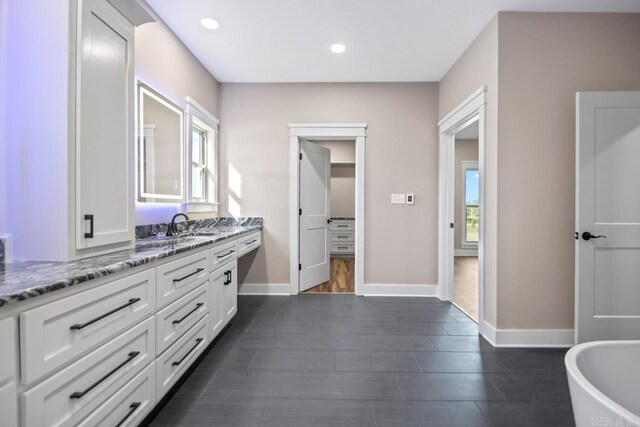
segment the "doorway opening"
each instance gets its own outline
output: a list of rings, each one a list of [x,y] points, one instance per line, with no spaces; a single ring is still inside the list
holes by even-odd
[[[313,143],[330,151],[330,177],[328,185],[330,206],[329,210],[330,214],[327,241],[330,263],[328,280],[304,290],[307,293],[332,293],[355,294],[355,209],[355,183],[356,153],[354,140],[330,140],[328,141],[314,141]],[[301,182],[300,194],[301,204],[304,197],[316,198],[321,195],[311,193],[303,195],[305,191],[314,189],[304,189]],[[300,284],[306,288],[314,283]]]
[[[347,293],[363,295],[364,291],[364,184],[365,134],[366,124],[290,124],[291,167],[290,206],[290,291],[292,295],[306,291],[328,293]]]
[[[480,333],[485,336],[490,332],[484,322],[484,234],[485,226],[484,203],[485,185],[484,181],[485,161],[485,103],[486,87],[481,87],[440,121],[439,198],[439,298],[454,303],[478,323]]]
[[[452,302],[473,320],[478,322],[478,254],[479,232],[479,198],[480,180],[478,164],[478,156],[479,152],[478,141],[479,126],[477,120],[455,133],[454,138],[455,154],[454,197],[454,286]]]

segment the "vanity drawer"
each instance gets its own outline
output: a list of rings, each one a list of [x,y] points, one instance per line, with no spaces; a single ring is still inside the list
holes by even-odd
[[[198,356],[208,346],[208,315],[198,322],[195,326],[176,341],[164,354],[157,358],[156,362],[157,380],[157,398],[160,399],[175,383],[179,379]]]
[[[122,427],[135,426],[139,424],[154,406],[156,402],[155,387],[156,383],[155,379],[154,364],[151,364],[132,380],[127,384],[110,399],[76,426],[83,427],[111,427],[115,426]]]
[[[351,220],[333,220],[330,224],[330,230],[341,231],[346,231],[344,230],[353,231],[355,230],[355,221]]]
[[[241,237],[238,241],[238,257],[239,257],[253,250],[261,245],[261,233],[260,231],[253,233],[246,236]]]
[[[11,382],[0,387],[0,424],[3,427],[18,427],[18,405],[17,386],[15,382]]]
[[[211,250],[210,259],[210,271],[213,272],[214,271],[226,263],[233,260],[237,257],[238,248],[237,244],[237,240],[233,240],[233,241],[225,243],[221,245],[217,246]]]
[[[209,285],[207,281],[204,285],[188,294],[159,312],[155,316],[157,327],[157,354],[161,354],[195,324],[206,315],[209,309]]]
[[[354,244],[353,242],[347,243],[339,243],[331,242],[330,245],[330,251],[332,254],[337,253],[354,253]]]
[[[22,380],[23,384],[30,384],[70,361],[77,358],[153,313],[155,305],[155,273],[151,269],[22,313],[20,317],[21,359]]]
[[[89,416],[155,359],[155,324],[153,318],[149,318],[43,382],[22,395],[22,417],[24,424],[30,427],[54,425],[59,426],[74,426]]]
[[[339,243],[344,242],[353,242],[355,234],[356,233],[352,232],[330,231],[330,241],[333,242]]]
[[[157,307],[161,308],[175,301],[206,282],[208,275],[208,249],[197,253],[160,266],[156,268],[157,274]]]
[[[16,329],[17,331],[15,318],[11,317],[0,321],[0,337],[2,337],[3,342],[0,348],[0,376],[0,384],[13,380],[16,376],[17,372],[17,367],[16,363],[18,347],[18,343]]]

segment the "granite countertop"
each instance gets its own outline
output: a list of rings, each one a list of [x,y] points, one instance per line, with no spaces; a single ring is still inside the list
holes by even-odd
[[[136,245],[134,249],[126,250],[70,262],[16,262],[0,263],[0,307],[65,288],[73,286],[182,253],[262,229],[262,218],[245,218],[241,219],[225,218],[196,221],[187,221],[179,224],[178,229],[180,234],[173,237],[166,237],[166,224],[160,224],[136,227]]]

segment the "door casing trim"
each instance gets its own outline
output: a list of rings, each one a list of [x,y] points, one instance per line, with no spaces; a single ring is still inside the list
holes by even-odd
[[[455,135],[458,131],[477,120],[479,125],[478,150],[478,168],[480,176],[479,203],[478,281],[478,318],[479,332],[486,337],[492,335],[489,326],[484,320],[485,241],[485,130],[486,86],[482,86],[448,114],[439,123],[440,156],[439,163],[439,187],[438,256],[439,260],[438,279],[438,297],[442,300],[451,301],[453,297],[454,285],[454,231],[450,227],[450,223],[454,223],[455,203]]]

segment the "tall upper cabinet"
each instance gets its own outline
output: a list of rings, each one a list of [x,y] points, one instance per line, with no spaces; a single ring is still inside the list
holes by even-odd
[[[15,259],[65,261],[128,248],[134,244],[135,174],[134,158],[135,120],[134,26],[152,19],[135,0],[70,0],[62,1],[40,0],[9,0],[7,15],[6,45],[8,58],[5,94],[7,108],[5,113],[7,157],[7,231],[13,234]]]

